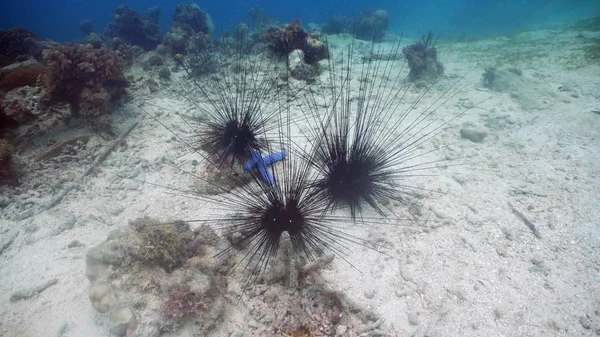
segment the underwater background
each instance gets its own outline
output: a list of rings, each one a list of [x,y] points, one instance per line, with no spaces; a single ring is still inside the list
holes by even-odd
[[[356,16],[366,8],[378,9],[382,8],[388,11],[390,18],[390,29],[397,34],[403,33],[409,36],[419,36],[430,29],[442,34],[442,38],[457,38],[463,34],[475,37],[484,37],[497,34],[509,34],[524,30],[560,25],[570,21],[597,16],[600,12],[600,1],[594,0],[520,0],[498,1],[463,0],[443,1],[393,0],[357,1],[313,1],[291,2],[274,0],[262,1],[230,0],[226,1],[196,1],[200,8],[211,16],[215,26],[215,35],[225,29],[232,29],[238,22],[252,23],[247,13],[251,7],[261,8],[269,15],[282,22],[298,19],[305,23],[324,23],[333,15]],[[138,12],[143,12],[156,5],[161,10],[159,24],[165,33],[170,26],[172,16],[178,1],[126,1],[119,0],[99,1],[82,0],[60,1],[30,0],[27,1],[3,1],[0,5],[0,29],[7,29],[19,25],[25,27],[41,37],[63,42],[85,37],[78,27],[79,20],[86,19],[91,21],[96,30],[103,30],[111,20],[111,13],[119,4],[124,3],[131,6]]]
[[[361,337],[600,336],[600,145],[600,0],[476,0],[374,1],[124,0],[4,0],[0,6],[0,337]]]

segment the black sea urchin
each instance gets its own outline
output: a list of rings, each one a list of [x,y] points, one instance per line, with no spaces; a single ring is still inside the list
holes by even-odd
[[[216,166],[226,168],[243,166],[251,157],[253,153],[266,151],[265,136],[275,127],[281,106],[273,104],[277,99],[281,90],[277,85],[277,81],[272,74],[277,74],[280,65],[265,56],[252,56],[246,53],[248,47],[246,40],[238,40],[233,50],[226,48],[196,51],[208,55],[202,58],[205,62],[213,62],[216,73],[196,77],[191,70],[198,59],[176,54],[175,59],[190,77],[179,82],[172,91],[190,103],[194,108],[193,116],[186,115],[174,109],[169,110],[182,117],[196,139],[190,143],[198,145],[193,149],[204,151],[203,157]]]
[[[326,201],[328,210],[349,209],[353,220],[362,215],[365,207],[370,207],[382,216],[386,215],[385,205],[389,199],[397,199],[403,193],[409,193],[415,188],[403,180],[438,165],[441,161],[430,161],[410,162],[424,155],[417,151],[418,147],[438,133],[441,127],[464,112],[437,123],[429,119],[439,107],[441,101],[446,101],[453,95],[447,95],[454,85],[418,114],[413,112],[431,86],[410,103],[405,103],[409,87],[408,77],[404,74],[404,64],[396,61],[399,57],[399,44],[395,44],[384,53],[382,47],[375,49],[376,45],[372,43],[369,55],[357,61],[353,54],[353,46],[337,61],[344,69],[338,72],[335,68],[336,61],[330,61],[329,82],[323,86],[332,90],[327,98],[318,98],[312,90],[308,100],[308,116],[316,116],[313,131],[308,133],[309,142],[313,145],[312,154],[307,158],[319,175],[313,183],[316,197]]]

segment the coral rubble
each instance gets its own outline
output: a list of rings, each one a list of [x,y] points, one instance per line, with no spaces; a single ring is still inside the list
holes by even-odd
[[[101,314],[99,323],[114,335],[132,337],[136,336],[153,337],[178,335],[187,336],[208,336],[228,330],[224,335],[237,335],[229,319],[238,315],[246,322],[253,322],[246,327],[245,336],[313,336],[317,333],[333,336],[347,336],[346,331],[381,332],[373,322],[380,321],[377,316],[352,304],[340,293],[329,289],[321,283],[320,271],[333,261],[333,255],[324,255],[311,262],[294,259],[289,237],[283,240],[282,249],[273,260],[266,272],[256,277],[256,269],[262,268],[258,263],[237,271],[237,277],[232,277],[236,265],[233,253],[225,253],[229,244],[205,224],[193,230],[186,222],[163,223],[145,216],[111,232],[106,240],[88,251],[86,259],[86,275],[91,284],[88,293],[92,307]],[[250,308],[235,314],[225,314],[226,309],[235,311],[241,308]],[[232,235],[229,240],[234,243],[237,239]]]
[[[11,90],[4,95],[0,104],[0,120],[7,125],[20,126],[36,119],[43,111],[40,105],[40,103],[43,93],[40,88],[33,86],[24,86]]]
[[[192,230],[187,223],[179,222],[165,224],[150,218],[140,218],[123,227],[111,232],[106,240],[88,251],[86,274],[91,283],[89,294],[92,305],[98,312],[106,314],[104,321],[110,331],[118,336],[159,336],[168,331],[175,331],[184,328],[196,335],[206,335],[217,325],[225,304],[221,294],[224,283],[224,271],[227,266],[213,257],[216,251],[215,246],[220,240],[209,227],[205,226]]]
[[[37,87],[38,79],[44,75],[46,71],[46,67],[37,61],[31,59],[26,61],[11,64],[0,69],[0,129],[8,129],[22,125],[35,119],[42,111],[39,105],[41,98],[43,94],[41,89]]]

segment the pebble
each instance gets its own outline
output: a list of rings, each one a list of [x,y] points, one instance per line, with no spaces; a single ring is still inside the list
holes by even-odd
[[[338,325],[336,328],[336,336],[346,336],[347,326],[343,325]]]
[[[554,229],[557,227],[558,221],[556,216],[552,214],[548,216],[547,220],[547,224],[549,229]]]
[[[103,281],[99,281],[94,283],[91,287],[88,295],[94,309],[101,313],[106,313],[112,310],[117,303],[117,299],[113,289],[108,282]]]
[[[466,126],[466,127],[461,128],[460,133],[462,137],[476,143],[481,143],[487,136],[487,132],[486,130],[482,128],[478,128],[471,126]]]
[[[408,320],[409,324],[415,326],[420,324],[419,316],[417,312],[412,311],[408,313]]]
[[[70,242],[67,246],[69,248],[74,248],[83,246],[85,245],[81,243],[81,242],[77,240],[74,240]]]
[[[11,203],[11,199],[5,196],[0,196],[0,208],[3,208],[7,206]]]
[[[404,281],[410,282],[411,281],[414,279],[413,273],[407,269],[407,267],[401,265],[400,268],[400,275]]]
[[[471,109],[471,108],[475,107],[475,104],[471,101],[467,100],[462,103],[462,107],[467,109]]]
[[[77,218],[70,212],[66,212],[63,217],[64,221],[62,221],[57,228],[58,232],[62,232],[63,231],[72,229],[77,221]]]
[[[34,211],[33,209],[29,209],[17,214],[14,218],[14,220],[19,221],[25,220],[26,219],[34,215]]]
[[[124,207],[119,204],[116,203],[112,203],[112,204],[107,205],[107,210],[110,214],[114,216],[118,215],[124,211]]]
[[[129,336],[129,331],[134,331],[137,327],[137,319],[133,311],[129,307],[125,307],[114,310],[110,313],[109,320],[109,331],[113,334],[117,336]]]
[[[588,317],[584,316],[581,316],[579,322],[580,320],[580,323],[584,329],[591,329],[591,323]]]
[[[120,188],[124,190],[139,190],[143,184],[142,182],[128,179],[124,179],[121,184]]]

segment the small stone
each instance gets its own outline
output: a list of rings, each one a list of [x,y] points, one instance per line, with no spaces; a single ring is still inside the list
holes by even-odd
[[[461,128],[460,133],[462,137],[476,143],[479,143],[483,141],[487,136],[487,132],[486,130],[482,128],[478,128],[471,126],[466,126],[466,127]]]
[[[114,216],[116,216],[123,212],[124,211],[124,207],[122,205],[114,203],[114,204],[109,205],[107,209],[110,214]]]
[[[304,61],[304,53],[301,49],[296,49],[289,54],[288,59],[288,63],[290,72],[292,77],[298,80],[302,80],[306,81],[311,80],[319,76],[320,70],[317,65],[309,64]]]
[[[505,248],[503,247],[498,247],[496,248],[496,252],[499,256],[504,257],[508,256],[507,255],[507,252]]]
[[[7,206],[11,203],[11,199],[5,196],[0,196],[0,208],[3,208]]]
[[[419,314],[416,312],[413,311],[408,314],[408,320],[409,324],[414,326],[419,325],[420,321],[419,318]]]
[[[547,219],[548,228],[554,230],[552,229],[556,229],[558,222],[558,220],[556,216],[552,214],[550,214]]]
[[[94,282],[89,291],[89,297],[93,307],[98,311],[102,313],[106,313],[110,311],[117,303],[117,299],[112,288],[109,283],[104,281]]]
[[[72,248],[84,246],[82,243],[77,240],[74,240],[70,242],[67,246],[68,248]]]
[[[33,223],[28,223],[30,224],[26,224],[24,227],[25,232],[29,233],[33,233],[39,230],[39,226],[37,224]]]
[[[580,323],[584,329],[591,329],[591,324],[589,318],[585,316],[581,316],[579,322],[580,320]]]
[[[110,313],[108,324],[109,324],[109,332],[117,336],[133,336],[133,333],[137,327],[137,319],[132,309],[127,307],[123,307],[115,310]]]
[[[401,265],[399,271],[400,275],[404,281],[409,282],[413,280],[414,278],[413,273],[406,267]]]
[[[59,224],[58,229],[59,232],[72,229],[77,221],[77,219],[73,214],[69,212],[70,213],[65,213],[63,217],[61,217],[65,220],[63,222]]]
[[[474,107],[476,105],[471,101],[467,100],[462,103],[462,107],[466,109],[470,109]]]
[[[275,314],[272,312],[266,312],[260,321],[263,324],[268,325],[275,321]]]
[[[347,326],[343,325],[340,325],[336,326],[336,336],[346,336]]]

